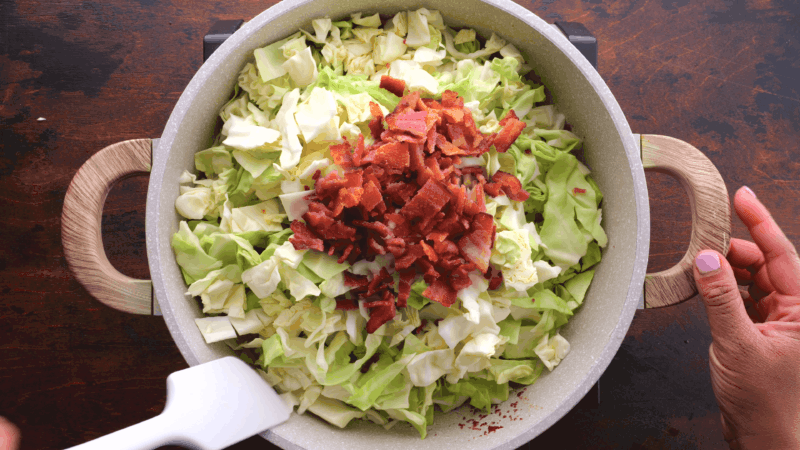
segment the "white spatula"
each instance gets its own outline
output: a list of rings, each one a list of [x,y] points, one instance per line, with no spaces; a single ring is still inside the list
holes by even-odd
[[[288,419],[292,410],[277,394],[252,368],[236,357],[229,356],[173,373],[167,379],[167,400],[165,409],[159,416],[75,447],[69,450],[137,450],[154,449],[164,445],[178,445],[199,450],[215,450],[222,449],[283,422]]]

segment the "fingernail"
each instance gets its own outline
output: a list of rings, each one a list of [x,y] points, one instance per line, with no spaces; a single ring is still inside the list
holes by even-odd
[[[747,186],[743,186],[743,189],[751,195],[752,197],[757,198],[755,193],[748,187]]]
[[[707,252],[703,252],[698,254],[695,260],[696,265],[698,269],[701,274],[707,274],[715,271],[720,268],[720,262],[718,257],[715,253]]]

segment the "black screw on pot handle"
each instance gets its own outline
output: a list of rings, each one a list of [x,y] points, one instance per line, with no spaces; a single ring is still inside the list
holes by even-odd
[[[217,48],[235,32],[239,29],[244,22],[242,19],[236,19],[234,20],[221,20],[214,23],[203,39],[203,61],[205,62]]]
[[[596,37],[581,23],[575,22],[556,21],[555,25],[568,39],[584,56],[596,70],[598,62],[598,45]]]

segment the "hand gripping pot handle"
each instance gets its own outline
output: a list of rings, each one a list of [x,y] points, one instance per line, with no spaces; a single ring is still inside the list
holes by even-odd
[[[113,144],[96,153],[82,165],[71,182],[66,194],[62,214],[62,241],[67,261],[76,278],[93,297],[110,307],[133,314],[153,314],[153,304],[152,284],[150,280],[137,280],[122,274],[111,265],[103,248],[101,232],[102,211],[106,197],[115,182],[140,173],[149,173],[151,169],[152,139],[135,139]]]
[[[677,179],[685,189],[689,199],[692,218],[692,228],[689,246],[685,255],[675,266],[663,271],[646,275],[644,289],[645,306],[649,308],[662,307],[680,303],[693,297],[697,292],[693,274],[693,259],[700,250],[713,249],[726,256],[729,249],[731,229],[731,213],[727,189],[719,172],[710,160],[697,148],[681,140],[670,137],[657,135],[641,135],[641,158],[645,170],[664,173]]]

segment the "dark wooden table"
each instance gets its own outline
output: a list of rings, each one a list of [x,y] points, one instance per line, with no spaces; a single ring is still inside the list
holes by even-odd
[[[156,415],[165,405],[165,376],[186,366],[161,318],[126,315],[99,304],[74,280],[64,260],[60,238],[60,216],[65,190],[80,165],[99,149],[123,139],[159,136],[181,92],[202,62],[202,36],[217,19],[250,19],[273,1],[210,2],[134,0],[79,1],[3,0],[0,4],[0,203],[3,218],[0,233],[0,412],[21,427],[24,449],[54,449],[72,446]],[[700,148],[718,167],[731,194],[741,185],[749,185],[771,210],[792,241],[799,239],[800,186],[798,149],[800,114],[800,5],[790,0],[753,2],[666,0],[545,0],[519,3],[548,20],[582,21],[600,41],[599,70],[623,108],[634,132],[663,134],[681,138]],[[707,367],[709,335],[702,303],[696,298],[672,308],[638,311],[620,351],[601,380],[600,403],[589,397],[529,446],[556,444],[558,448],[725,449]],[[120,182],[107,200],[103,223],[104,246],[113,264],[129,276],[147,279],[144,220],[146,176]],[[649,174],[648,179],[652,212],[651,271],[664,269],[678,261],[687,247],[690,231],[688,198],[669,177]],[[233,448],[274,448],[257,436]],[[734,217],[733,237],[747,237],[745,227]]]

